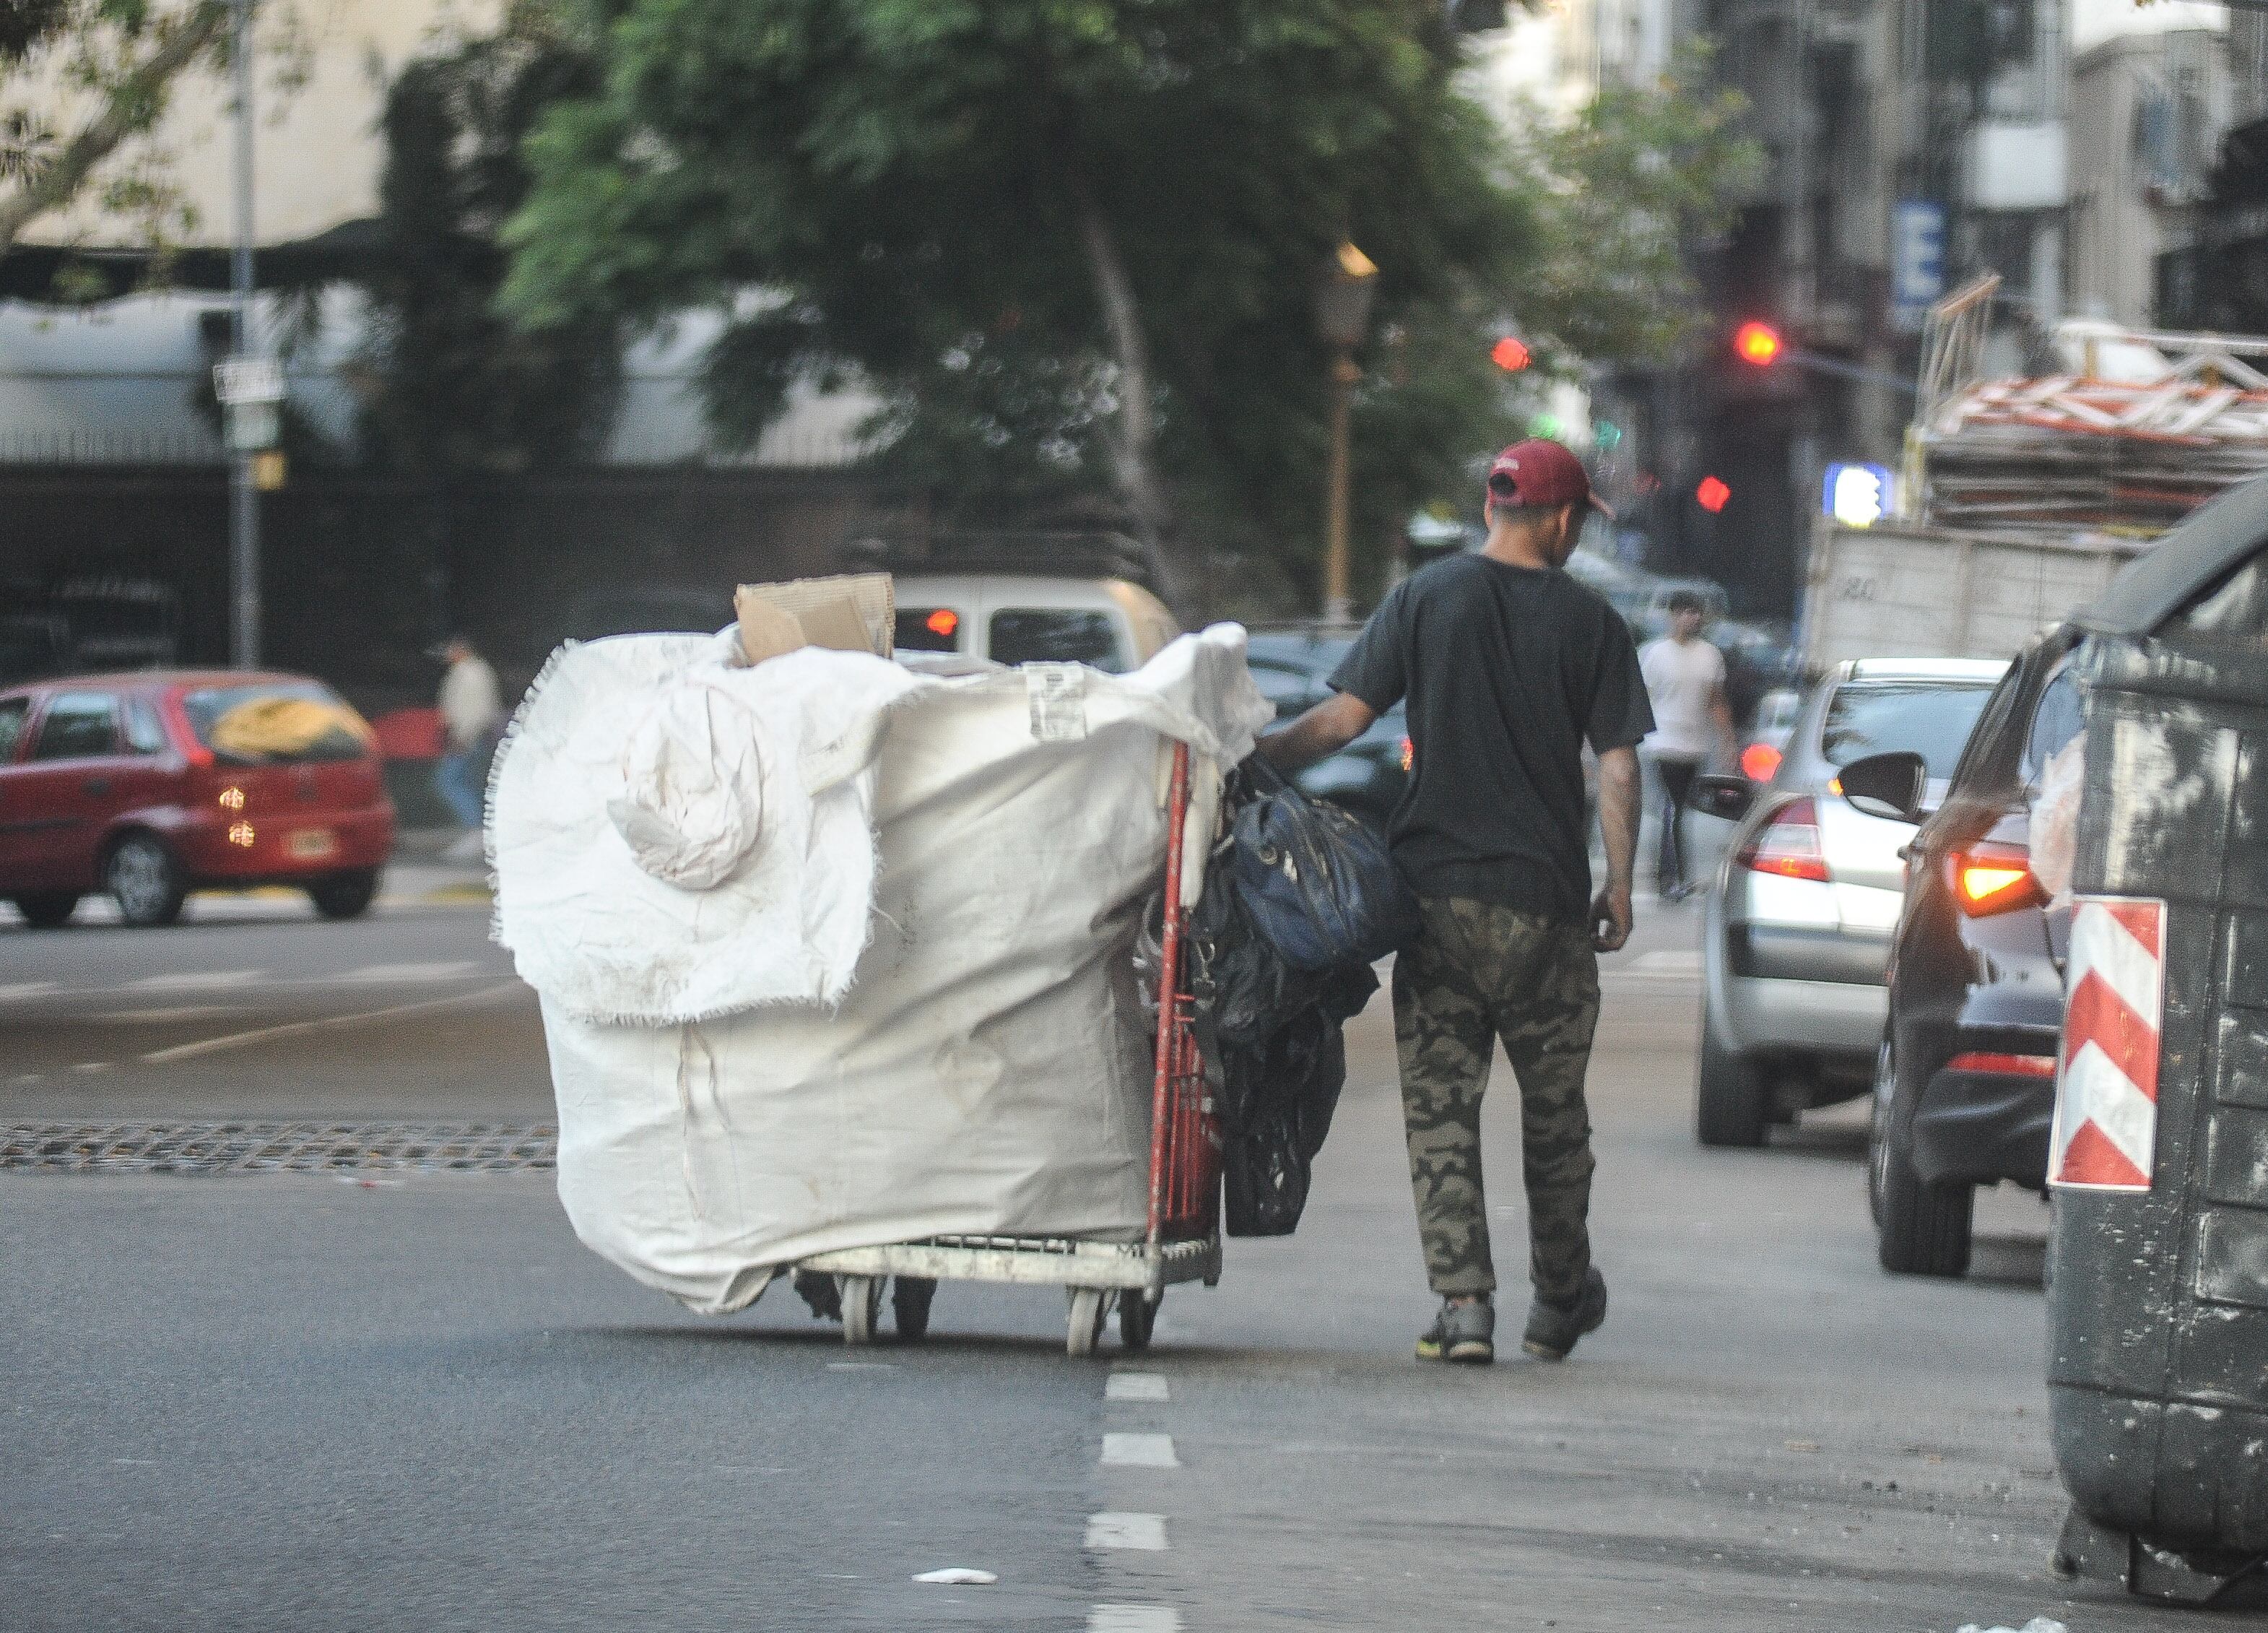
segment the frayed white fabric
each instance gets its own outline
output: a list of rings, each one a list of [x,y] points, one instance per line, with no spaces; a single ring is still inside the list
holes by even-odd
[[[880,869],[867,868],[874,930],[837,1008],[779,1003],[673,1027],[605,1023],[579,1016],[540,982],[560,1125],[558,1191],[584,1242],[639,1279],[707,1313],[736,1310],[758,1297],[777,1267],[823,1252],[956,1233],[1132,1239],[1145,1224],[1152,1038],[1128,954],[1138,920],[1163,871],[1171,743],[1190,743],[1197,792],[1207,801],[1271,714],[1243,665],[1244,632],[1232,624],[1181,639],[1133,676],[1050,664],[914,684],[881,707],[806,694],[805,774],[818,813],[844,787],[868,786]],[[781,840],[780,778],[765,764],[759,856]],[[784,713],[765,708],[762,724],[791,741]],[[1201,876],[1210,815],[1189,858]],[[699,716],[704,730],[733,717],[718,709]]]
[[[589,1019],[664,1025],[707,1019],[766,1004],[838,1001],[867,939],[874,861],[871,814],[873,748],[887,708],[927,682],[873,655],[806,648],[753,668],[726,668],[711,638],[636,635],[562,648],[522,704],[491,780],[490,837],[497,892],[496,939],[513,953],[520,976],[563,1010]]]

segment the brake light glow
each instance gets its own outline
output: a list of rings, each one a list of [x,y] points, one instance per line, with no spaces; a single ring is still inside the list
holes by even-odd
[[[942,638],[952,638],[956,634],[961,619],[956,611],[947,609],[939,609],[931,612],[925,621],[925,626],[933,634]]]
[[[1779,806],[1743,846],[1735,857],[1736,865],[1756,872],[1814,882],[1828,882],[1830,877],[1822,846],[1815,802],[1807,796]]]
[[[1762,783],[1770,781],[1776,773],[1784,757],[1781,750],[1768,743],[1756,742],[1749,744],[1742,752],[1740,763],[1743,774],[1752,781]]]
[[[1400,751],[1400,761],[1403,771],[1406,773],[1411,772],[1414,766],[1414,743],[1410,737],[1405,736],[1401,740]]]
[[[1963,912],[1972,917],[1983,917],[2036,905],[2044,898],[2029,867],[2029,852],[2022,846],[1999,842],[1982,842],[1948,858],[1953,896]]]
[[[1955,1056],[1948,1064],[1948,1069],[1983,1074],[2048,1079],[2057,1075],[2057,1058],[2053,1055],[2019,1054],[1994,1052],[1964,1052]]]

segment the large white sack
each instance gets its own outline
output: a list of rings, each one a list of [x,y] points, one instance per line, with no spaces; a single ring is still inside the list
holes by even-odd
[[[1205,827],[1222,771],[1245,754],[1270,712],[1244,670],[1242,631],[1225,626],[1180,641],[1130,677],[1053,665],[917,685],[877,710],[879,744],[866,772],[878,856],[869,940],[838,1004],[771,1003],[726,1016],[660,1027],[590,1021],[541,988],[560,1119],[559,1193],[578,1236],[631,1274],[706,1312],[733,1311],[756,1297],[776,1267],[818,1252],[949,1233],[1138,1238],[1145,1221],[1151,1038],[1127,957],[1136,920],[1163,872],[1171,743],[1190,741]],[[853,733],[816,754],[815,780],[865,760]]]
[[[711,637],[628,636],[563,647],[528,691],[491,775],[488,832],[496,886],[496,940],[513,953],[520,976],[562,1009],[588,1018],[662,1023],[718,1016],[770,1001],[834,1001],[846,990],[867,935],[873,866],[871,757],[879,722],[890,706],[927,682],[874,655],[807,648],[755,668],[729,666]]]

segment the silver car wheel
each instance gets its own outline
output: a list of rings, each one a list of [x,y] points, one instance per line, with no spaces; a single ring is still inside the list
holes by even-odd
[[[1887,1035],[1880,1048],[1874,1078],[1867,1158],[1870,1212],[1878,1229],[1881,1223],[1889,1155],[1889,1132],[1895,1088],[1895,1067],[1890,1042]]]
[[[113,853],[106,876],[106,884],[118,902],[121,914],[130,925],[153,925],[167,922],[179,909],[174,862],[156,840],[137,835],[123,840]]]

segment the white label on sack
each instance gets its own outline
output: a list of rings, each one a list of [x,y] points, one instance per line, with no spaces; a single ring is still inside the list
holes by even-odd
[[[1081,665],[1057,663],[1032,663],[1024,665],[1032,737],[1042,743],[1079,741],[1087,735],[1086,708],[1086,670]]]

